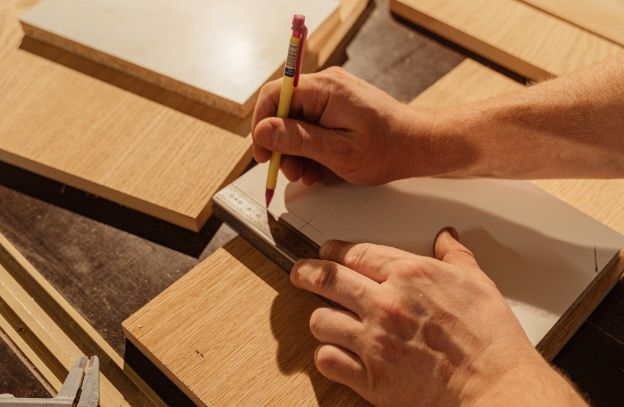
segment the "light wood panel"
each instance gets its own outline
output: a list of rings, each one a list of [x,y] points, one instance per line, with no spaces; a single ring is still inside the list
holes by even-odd
[[[278,394],[298,394],[295,403],[305,405],[318,402],[318,397],[327,397],[330,391],[313,380],[311,384],[302,372],[286,376],[294,370],[304,370],[314,376],[310,351],[314,344],[305,324],[310,311],[320,304],[317,298],[302,292],[292,291],[285,273],[239,237],[210,257],[123,323],[125,334],[141,351],[191,397],[204,403],[208,400],[217,404],[234,404],[247,396],[246,386],[252,386],[254,404],[266,404]],[[470,102],[504,93],[522,89],[521,85],[468,59],[414,100],[413,106],[440,107]],[[621,181],[572,181],[552,181],[550,185],[538,184],[555,195],[624,233],[624,212],[621,207],[624,185]],[[553,337],[548,348],[540,349],[545,355],[553,356],[567,337]],[[291,349],[290,363],[299,369],[280,369],[280,362],[286,349]],[[585,316],[594,305],[580,302],[573,307],[573,314]],[[347,397],[340,386],[340,392],[331,392],[334,397]],[[614,283],[611,277],[601,282],[608,285]],[[294,338],[297,344],[287,343],[286,337]],[[624,267],[621,263],[611,265],[620,270]],[[565,327],[559,327],[561,332],[572,332]],[[619,205],[614,198],[619,190]],[[237,378],[226,382],[224,376]],[[259,378],[260,382],[250,380],[250,376]],[[599,287],[592,287],[597,291],[605,291]]]
[[[623,52],[622,48],[612,43],[575,26],[527,5],[514,0],[473,0],[469,1],[457,0],[390,0],[390,9],[398,15],[419,25],[532,80],[537,81],[567,73],[596,63]]]
[[[290,283],[288,275],[239,237],[224,246],[123,323],[124,332],[131,341],[182,390],[198,404],[216,406],[245,405],[360,405],[365,403],[357,395],[347,388],[324,379],[313,366],[313,352],[316,345],[308,330],[309,315],[323,302],[311,294],[294,288]]]
[[[146,83],[134,79],[130,76],[36,42],[24,42],[21,46],[47,57],[43,58],[17,48],[22,36],[16,16],[34,2],[22,0],[11,0],[0,5],[0,65],[0,110],[4,113],[0,125],[0,160],[4,161],[103,197],[164,220],[195,231],[200,229],[211,213],[210,197],[223,185],[238,175],[250,161],[249,117],[241,119]],[[319,58],[313,60],[312,69],[324,62],[339,44],[365,8],[366,0],[345,0],[337,18],[341,27],[322,33],[323,41],[319,42]]]
[[[158,0],[92,0],[88,1],[66,0],[42,0],[20,18],[27,36],[58,46],[126,72],[219,109],[244,117],[251,112],[257,92],[262,85],[279,71],[285,60],[293,13],[305,14],[310,37],[309,57],[313,57],[318,46],[317,31],[320,27],[326,32],[338,27],[340,0],[310,0],[295,2],[287,0],[272,0],[267,3],[254,0],[221,1],[188,0],[180,1]]]
[[[121,358],[95,330],[34,268],[0,233],[0,327],[55,392],[59,390],[68,372],[77,358],[83,355],[97,355],[100,360],[100,406],[118,406],[137,405],[148,406],[165,404],[141,381],[138,388],[124,373]]]
[[[210,197],[220,186],[240,173],[250,159],[248,139],[240,134],[245,134],[242,121],[215,111],[207,111],[202,119],[213,118],[216,123],[239,133],[227,131],[207,122],[151,101],[17,48],[21,37],[18,23],[13,18],[31,2],[14,1],[4,5],[3,18],[8,23],[0,28],[4,40],[0,65],[0,110],[4,113],[0,125],[0,159],[7,162],[79,188],[192,230],[198,230],[210,214]]]
[[[595,34],[624,46],[624,2],[621,0],[519,0],[587,30]]]

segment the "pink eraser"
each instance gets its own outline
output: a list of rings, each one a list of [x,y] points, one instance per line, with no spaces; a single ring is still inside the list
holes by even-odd
[[[292,29],[298,31],[300,30],[305,23],[305,16],[299,14],[295,14],[293,17],[292,24]]]

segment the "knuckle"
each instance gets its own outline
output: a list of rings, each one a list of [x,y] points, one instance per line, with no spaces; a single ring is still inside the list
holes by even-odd
[[[378,306],[384,320],[391,323],[397,323],[399,324],[409,319],[406,311],[402,305],[400,301],[393,297],[389,298],[391,299],[386,299],[380,302]]]
[[[319,309],[315,309],[317,310],[313,311],[310,317],[309,324],[309,328],[312,333],[315,334],[318,332],[320,325],[320,313]]]
[[[379,332],[371,336],[370,343],[370,353],[374,358],[379,360],[385,363],[392,363],[396,360],[398,356],[397,347],[392,337],[384,332]]]
[[[472,251],[467,248],[463,246],[462,246],[453,250],[449,253],[457,257],[467,257],[474,258],[474,255]]]
[[[338,370],[341,366],[340,360],[337,358],[333,352],[328,352],[325,347],[321,346],[317,351],[315,359],[315,363],[318,369],[323,372]]]
[[[263,98],[264,97],[271,92],[271,89],[273,86],[271,82],[268,82],[261,87],[259,95],[259,98]]]
[[[292,131],[290,131],[288,136],[290,144],[290,151],[294,154],[300,154],[304,149],[304,143],[305,137],[303,137],[304,130],[299,124],[293,127]]]
[[[339,66],[331,66],[326,69],[325,72],[331,76],[340,77],[346,74],[346,70],[343,68]]]
[[[291,269],[290,276],[291,283],[296,286],[298,286],[301,279],[301,269],[303,265],[304,265],[306,261],[304,260],[297,260],[299,261],[295,262]]]
[[[362,244],[358,244],[353,246],[346,252],[345,257],[345,264],[350,267],[356,267],[361,266],[365,259],[367,254],[370,250],[372,245],[368,243],[364,243]]]
[[[336,280],[337,268],[335,263],[329,262],[323,262],[319,268],[315,277],[313,281],[314,286],[322,290],[328,289],[332,288],[335,284]]]
[[[429,268],[424,262],[418,261],[409,261],[409,263],[402,265],[397,268],[397,273],[399,277],[406,279],[415,279],[422,278],[427,276],[429,272]]]

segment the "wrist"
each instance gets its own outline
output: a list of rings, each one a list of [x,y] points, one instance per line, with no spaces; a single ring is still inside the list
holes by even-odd
[[[508,349],[493,350],[487,353],[472,366],[472,377],[467,380],[462,392],[462,404],[467,406],[492,405],[510,405],[537,406],[547,405],[554,406],[587,406],[585,401],[568,381],[546,362],[533,347],[527,349],[509,354]]]
[[[407,111],[404,115],[407,125],[405,125],[404,162],[408,164],[405,169],[405,177],[441,176],[460,177],[483,176],[487,171],[484,167],[488,151],[484,146],[484,141],[479,139],[479,134],[476,130],[478,117],[472,109],[461,106],[460,107],[432,109],[411,107],[407,106]]]

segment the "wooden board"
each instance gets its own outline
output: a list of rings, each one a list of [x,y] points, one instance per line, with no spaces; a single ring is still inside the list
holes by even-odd
[[[472,250],[485,273],[494,281],[515,314],[532,344],[539,349],[558,350],[618,280],[623,268],[614,266],[624,245],[624,236],[619,234],[528,182],[515,180],[418,178],[400,180],[374,187],[364,187],[347,184],[305,186],[302,182],[290,183],[281,173],[274,197],[268,210],[273,217],[295,229],[316,245],[317,249],[308,251],[313,255],[327,239],[384,244],[424,256],[431,256],[433,238],[440,229],[448,225],[458,228],[465,244]],[[255,230],[260,214],[265,213],[264,186],[268,163],[256,166],[227,187],[230,203],[219,193],[214,197],[242,226]],[[270,226],[260,237],[265,240],[276,234]],[[574,312],[575,305],[582,308],[587,314],[579,315]],[[258,213],[251,216],[248,207],[257,208]],[[276,240],[275,245],[281,249],[286,244]],[[245,199],[247,205],[239,205]],[[272,252],[266,253],[272,259]]]
[[[214,377],[221,386],[223,373],[212,365],[214,360],[221,361],[226,354],[231,364],[223,363],[219,369],[230,369],[234,366],[247,366],[246,352],[267,355],[275,362],[259,367],[261,361],[251,367],[258,377],[279,377],[273,381],[279,385],[265,387],[256,397],[265,397],[267,401],[282,387],[294,390],[294,377],[287,382],[275,364],[281,354],[280,337],[269,332],[267,320],[277,313],[284,313],[278,318],[283,321],[290,319],[292,308],[317,306],[317,299],[302,293],[277,307],[275,281],[283,281],[283,290],[289,290],[285,274],[257,251],[238,238],[228,246],[204,261],[198,267],[124,322],[123,327],[128,338],[135,345],[188,395],[205,403],[209,394],[216,394],[224,404],[236,401],[207,386]],[[521,85],[472,61],[465,61],[416,99],[414,103],[430,106],[444,106],[472,101],[519,89]],[[624,234],[624,212],[621,207],[601,198],[598,192],[589,201],[584,197],[593,195],[591,182],[568,182],[579,187],[571,191],[557,190],[554,182],[551,192],[558,196],[566,196],[571,204],[592,209],[599,219],[609,219],[611,227]],[[291,390],[300,394],[297,404],[309,404],[317,401],[308,383],[307,391]],[[302,327],[297,341],[308,346],[312,336]],[[543,349],[551,357],[567,338],[557,338],[559,342],[554,341],[554,347]],[[311,362],[311,357],[303,351],[303,356],[292,364],[304,365]],[[243,346],[245,354],[230,355],[230,350]],[[226,386],[242,386],[244,381],[236,379]],[[617,181],[610,185],[623,191],[622,184]],[[589,309],[580,309],[581,319],[588,314]],[[196,349],[202,352],[203,358],[193,353]],[[246,325],[249,319],[256,321],[254,325]],[[621,269],[623,264],[613,265]],[[200,308],[207,311],[198,314]],[[214,339],[217,334],[222,340]]]
[[[42,381],[55,392],[59,390],[68,372],[77,358],[83,355],[97,355],[100,360],[100,406],[155,405],[163,405],[162,401],[146,386],[140,380],[131,381],[124,372],[121,358],[92,327],[38,272],[0,233],[0,329],[35,370]]]
[[[624,3],[620,0],[519,0],[554,16],[578,26],[606,39],[610,40],[620,45],[624,45]]]
[[[42,0],[21,17],[21,21],[27,36],[58,46],[131,74],[212,106],[243,117],[250,113],[260,87],[280,70],[286,58],[292,15],[296,13],[305,15],[310,37],[309,57],[313,57],[322,37],[338,26],[340,0],[322,0],[293,2],[289,0],[272,0],[266,3],[254,0],[220,1],[188,0],[180,1],[158,0],[135,0],[130,2],[123,0]]]
[[[310,313],[323,303],[312,294],[293,288],[286,274],[239,237],[224,246],[123,323],[124,331],[129,339],[195,402],[200,405],[222,406],[237,405],[243,402],[248,405],[309,405],[314,404],[343,406],[364,404],[363,400],[347,388],[324,379],[313,365],[313,353],[316,343],[309,333],[308,324]]]
[[[571,72],[604,60],[612,56],[624,53],[621,47],[577,27],[516,0],[473,0],[469,1],[455,0],[389,0],[390,9],[398,15],[462,46],[532,80],[537,81]]]
[[[17,48],[21,37],[16,18],[18,7],[24,8],[28,1],[2,3],[0,20],[7,23],[0,25],[0,108],[4,115],[0,123],[0,160],[76,187],[164,220],[195,231],[199,230],[211,213],[210,198],[220,187],[241,173],[250,160],[249,118],[240,119],[155,86],[81,58],[35,42],[29,43],[29,49],[61,63],[53,62]],[[327,59],[354,24],[366,5],[365,0],[346,0],[338,17],[341,22],[341,28],[333,31],[318,52]]]

